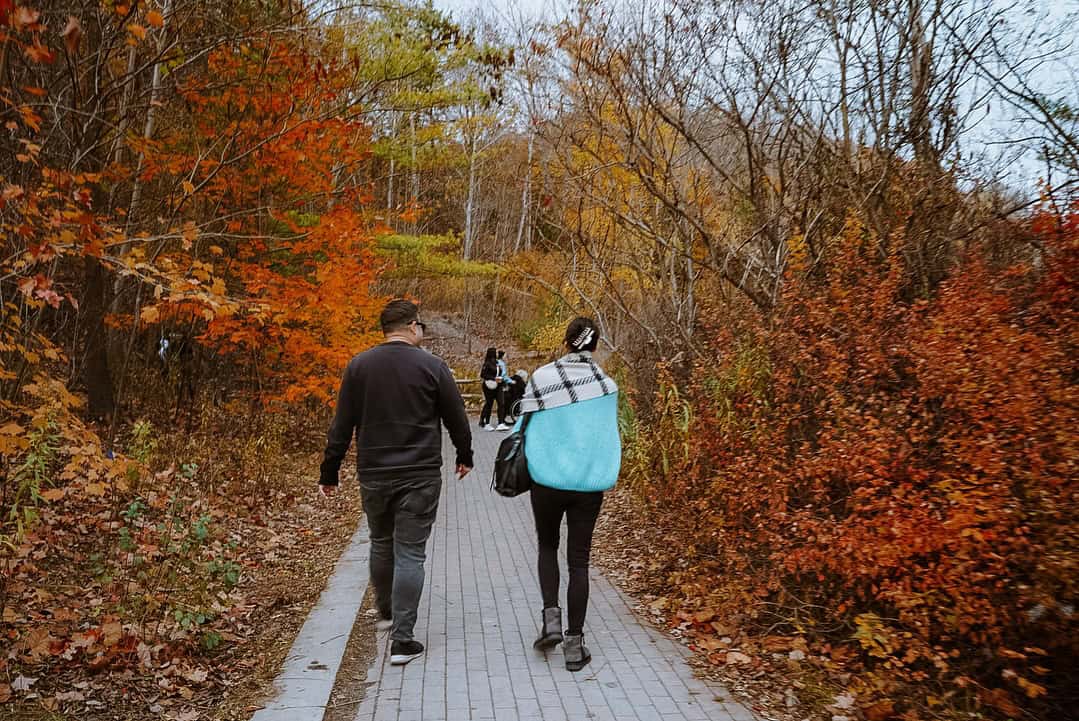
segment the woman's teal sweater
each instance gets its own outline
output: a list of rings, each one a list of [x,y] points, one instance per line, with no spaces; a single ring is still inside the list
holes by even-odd
[[[525,432],[525,449],[529,472],[534,482],[552,488],[575,491],[605,491],[614,487],[620,470],[621,456],[621,444],[617,420],[617,392],[601,397],[531,413],[531,418]],[[517,421],[515,430],[519,429],[524,416]]]

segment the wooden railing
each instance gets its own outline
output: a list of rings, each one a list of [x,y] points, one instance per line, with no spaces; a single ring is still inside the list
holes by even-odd
[[[483,397],[482,392],[479,385],[482,379],[478,378],[463,378],[455,379],[466,406],[476,406],[478,407],[482,405]],[[470,386],[475,383],[475,392],[464,392],[464,386]]]

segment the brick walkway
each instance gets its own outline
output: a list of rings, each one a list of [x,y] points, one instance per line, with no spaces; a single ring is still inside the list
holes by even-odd
[[[594,659],[577,674],[566,671],[560,646],[544,656],[532,648],[541,604],[535,572],[536,548],[528,496],[505,500],[489,489],[492,460],[498,443],[506,434],[475,430],[476,469],[461,482],[451,477],[451,446],[445,438],[446,469],[439,515],[428,549],[427,574],[415,636],[428,647],[424,656],[401,668],[388,665],[388,632],[379,633],[377,658],[368,673],[366,694],[356,716],[357,721],[454,721],[468,719],[496,719],[500,721],[752,721],[755,717],[719,686],[695,679],[684,660],[688,650],[637,619],[622,595],[594,568],[584,637]],[[562,599],[566,579],[563,543]]]

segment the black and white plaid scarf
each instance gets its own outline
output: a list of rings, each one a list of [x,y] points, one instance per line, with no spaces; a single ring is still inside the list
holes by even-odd
[[[618,386],[593,360],[589,351],[571,353],[537,369],[532,375],[515,412],[519,414],[554,408],[617,393]]]

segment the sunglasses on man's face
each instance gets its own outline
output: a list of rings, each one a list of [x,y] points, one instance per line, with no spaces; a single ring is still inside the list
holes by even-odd
[[[426,332],[426,324],[418,320],[414,320],[410,322],[413,324],[416,324],[422,331]]]

